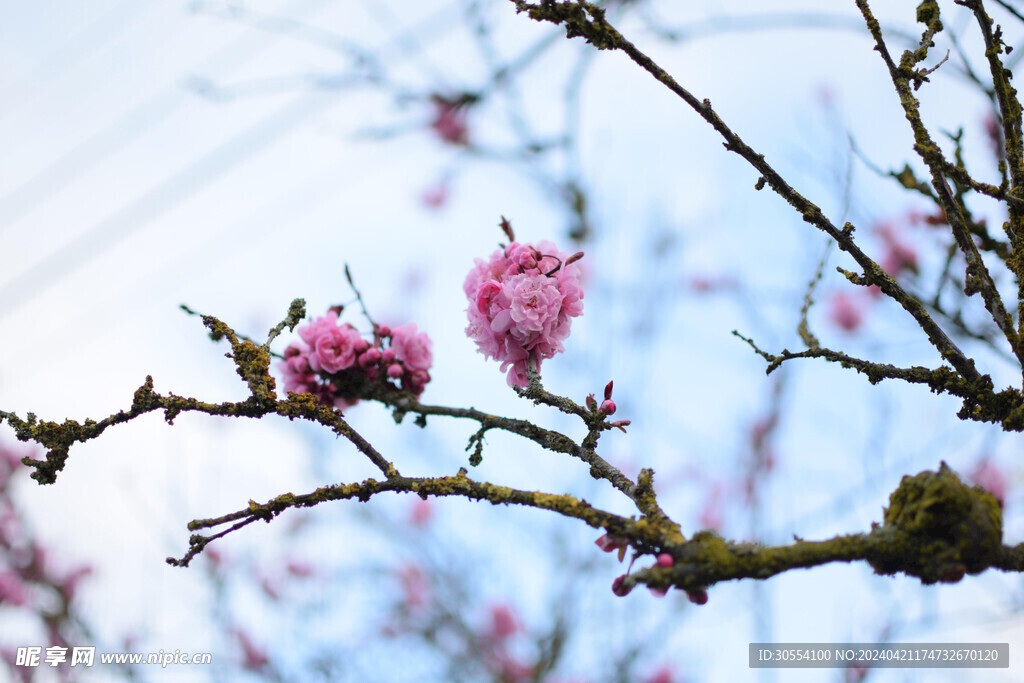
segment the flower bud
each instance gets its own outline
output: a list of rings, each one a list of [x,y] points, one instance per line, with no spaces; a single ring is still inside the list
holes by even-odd
[[[400,364],[395,363],[388,366],[387,371],[387,376],[393,379],[397,379],[401,377],[403,373],[403,369]]]
[[[369,342],[364,339],[360,338],[355,342],[353,346],[354,350],[357,354],[367,350],[370,346]]]
[[[613,381],[609,381],[604,390],[604,400],[610,400],[612,396],[613,385]]]
[[[393,363],[396,357],[395,351],[391,349],[387,349],[382,352],[381,359],[384,364],[388,364]]]
[[[627,538],[608,533],[606,533],[596,540],[595,543],[599,548],[605,552],[611,552],[618,549],[624,548],[628,545],[629,541]]]
[[[663,587],[649,587],[649,590],[652,595],[657,598],[663,598],[667,593],[670,587],[667,586]]]
[[[586,399],[586,404],[589,410],[593,411],[597,411],[597,406],[596,401],[593,394],[589,394]]]
[[[391,337],[391,330],[389,326],[385,325],[379,325],[376,330],[379,337]]]
[[[626,433],[625,427],[630,425],[631,421],[627,419],[621,420],[615,421],[610,423],[611,426],[619,429],[624,433]]]
[[[657,558],[657,562],[658,566],[663,567],[672,567],[674,564],[674,559],[671,554],[665,553],[660,553]]]
[[[500,226],[502,230],[508,238],[510,242],[515,242],[515,238],[513,230],[510,222],[503,216],[501,216]]]
[[[382,353],[376,348],[369,348],[359,357],[358,362],[361,367],[365,368],[377,364],[381,359]]]
[[[613,415],[616,411],[616,406],[614,402],[610,400],[604,400],[600,407],[600,411],[607,415]]]
[[[584,256],[584,252],[580,251],[570,256],[565,262],[566,266],[580,260]]]
[[[706,589],[702,588],[687,590],[687,598],[693,603],[697,605],[703,605],[707,603],[708,599],[708,595]]]
[[[532,269],[537,267],[537,260],[530,251],[523,249],[517,256],[517,264],[524,270]]]
[[[612,590],[616,596],[623,597],[629,594],[634,586],[626,584],[626,574],[618,577],[613,581]]]

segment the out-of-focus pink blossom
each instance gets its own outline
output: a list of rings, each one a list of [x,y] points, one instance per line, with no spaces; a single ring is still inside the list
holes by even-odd
[[[421,196],[421,200],[424,206],[430,209],[436,210],[442,208],[447,202],[449,198],[449,186],[447,180],[442,181],[424,191]]]
[[[241,665],[246,670],[256,672],[263,670],[269,663],[269,658],[265,649],[257,645],[248,633],[240,629],[234,629],[233,632],[242,650],[242,660]]]
[[[398,571],[402,591],[404,608],[411,610],[425,606],[429,599],[429,585],[422,569],[415,565],[407,565]]]
[[[536,680],[536,674],[534,668],[515,659],[506,652],[500,650],[492,654],[491,659],[488,663],[488,667],[494,674],[496,680],[505,683],[525,683]]]
[[[847,332],[854,332],[861,326],[863,319],[862,306],[857,304],[851,296],[844,292],[836,292],[831,298],[829,303],[828,314],[829,319],[833,324]]]
[[[224,564],[224,556],[221,551],[218,550],[214,547],[208,546],[201,555],[207,558],[208,563],[210,564],[211,568],[216,569],[220,567]]]
[[[990,111],[985,116],[982,123],[992,152],[996,159],[1001,159],[1004,153],[1003,134],[1000,122],[995,113]]]
[[[502,250],[494,251],[487,262],[478,258],[464,282],[464,292],[469,302],[467,336],[476,343],[479,352],[502,363],[501,370],[507,372],[509,385],[527,386],[527,364],[534,361],[539,372],[541,362],[564,350],[562,343],[570,334],[571,318],[581,315],[583,310],[580,267],[550,242],[526,245],[513,242]]]
[[[700,512],[698,520],[702,528],[717,531],[721,530],[723,523],[723,504],[722,487],[720,483],[713,484],[709,493]]]
[[[78,586],[84,578],[90,576],[93,572],[92,567],[86,565],[77,568],[70,573],[60,584],[68,601],[73,600],[76,594]]]
[[[436,95],[431,98],[435,108],[434,117],[431,126],[440,139],[449,144],[464,146],[469,145],[469,129],[467,119],[467,106],[469,102],[464,98],[448,98]]]
[[[500,641],[504,640],[518,632],[521,629],[519,619],[514,610],[508,605],[501,604],[490,607],[490,623],[487,636],[491,641]]]
[[[981,486],[990,492],[999,502],[1000,506],[1004,505],[1006,498],[1007,481],[1004,472],[987,457],[978,462],[968,476],[970,481]]]
[[[294,560],[290,560],[286,565],[286,571],[292,576],[298,578],[307,578],[313,576],[315,572],[314,567],[307,562]]]
[[[682,286],[698,293],[709,293],[736,289],[738,285],[736,280],[729,276],[711,276],[697,275],[684,280]]]
[[[917,272],[918,269],[916,252],[905,245],[901,243],[895,243],[888,245],[879,265],[887,272],[893,275],[897,275],[905,271]]]
[[[675,679],[673,670],[670,666],[666,665],[657,670],[647,678],[646,678],[644,683],[672,683]]]
[[[18,574],[12,571],[0,571],[0,603],[6,603],[18,606],[25,605],[29,599],[29,593],[27,588]]]
[[[430,521],[433,514],[433,509],[429,500],[425,500],[418,497],[413,502],[411,513],[411,522],[418,527],[425,527]]]
[[[853,666],[846,668],[844,678],[846,683],[859,683],[866,678],[871,669],[863,666]]]
[[[264,575],[259,578],[259,585],[263,592],[270,600],[275,601],[279,600],[281,598],[280,585],[269,576]]]
[[[917,253],[901,240],[893,224],[888,222],[884,222],[876,226],[875,230],[882,242],[885,250],[879,264],[890,275],[897,277],[904,271],[910,271],[916,274],[918,270]]]

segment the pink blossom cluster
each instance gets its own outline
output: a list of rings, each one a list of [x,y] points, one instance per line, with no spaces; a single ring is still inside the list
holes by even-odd
[[[278,367],[283,372],[285,392],[314,394],[324,403],[342,409],[355,405],[370,382],[381,382],[394,390],[407,391],[418,397],[430,380],[429,370],[432,364],[431,339],[413,322],[399,327],[377,326],[373,343],[369,342],[349,323],[338,324],[338,310],[332,309],[324,316],[312,320],[297,330],[301,340],[288,346]]]
[[[947,223],[944,212],[940,209],[936,214],[926,214],[911,209],[896,219],[881,221],[871,229],[879,239],[882,249],[878,262],[885,272],[900,281],[908,277],[917,276],[920,270],[918,252],[904,239],[906,232],[905,228],[919,226],[941,226]],[[832,324],[848,333],[855,333],[861,328],[873,299],[878,299],[883,295],[878,285],[871,285],[865,290],[859,290],[855,293],[837,292],[832,295],[829,302],[828,317]],[[986,219],[982,218],[978,222],[983,225]]]
[[[19,453],[0,442],[0,605],[4,605],[12,616],[26,624],[37,620],[37,628],[53,645],[64,646],[80,634],[81,615],[76,598],[83,580],[92,574],[92,568],[86,565],[70,568],[63,567],[52,547],[44,544],[35,536],[21,508],[12,496],[13,483],[18,470],[24,466],[22,460],[24,456],[36,458],[39,453]],[[4,648],[11,643],[3,642]]]
[[[532,359],[539,371],[541,362],[564,350],[562,342],[569,336],[572,318],[582,314],[583,310],[580,267],[574,263],[583,256],[581,252],[570,256],[558,250],[551,242],[543,241],[534,245],[513,243],[492,253],[488,261],[476,260],[464,283],[464,291],[469,302],[467,334],[477,345],[479,352],[502,363],[501,370],[506,371],[509,385],[527,386],[527,366]]]

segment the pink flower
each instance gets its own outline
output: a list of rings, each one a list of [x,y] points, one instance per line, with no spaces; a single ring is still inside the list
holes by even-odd
[[[323,330],[316,339],[315,352],[310,355],[310,365],[312,369],[318,372],[336,373],[352,366],[355,362],[356,354],[355,350],[357,342],[360,338],[358,332],[349,325],[339,327],[335,326]]]
[[[391,330],[391,347],[394,351],[396,358],[402,362],[406,369],[413,371],[417,370],[428,371],[432,364],[432,355],[431,350],[432,342],[426,334],[418,331],[416,323],[409,323]]]
[[[519,333],[542,333],[550,330],[556,324],[561,308],[563,296],[559,290],[556,279],[547,277],[541,274],[529,275],[524,273],[514,276],[505,282],[503,288],[510,301],[509,315]]]
[[[332,310],[324,316],[315,319],[304,325],[299,327],[297,331],[299,335],[306,344],[311,347],[315,347],[317,340],[321,334],[337,326],[338,313]]]
[[[502,363],[501,370],[507,372],[509,385],[527,386],[527,368],[532,360],[539,370],[541,362],[564,350],[562,342],[569,336],[572,317],[582,314],[581,270],[571,257],[559,251],[549,241],[527,246],[512,241],[504,250],[495,251],[486,262],[478,258],[464,281],[464,291],[469,302],[467,334],[476,344],[479,352]]]
[[[412,323],[393,330],[383,325],[376,328],[372,344],[363,338],[352,324],[337,324],[340,306],[331,308],[326,315],[315,319],[300,327],[298,332],[303,341],[293,343],[286,348],[278,366],[284,377],[285,392],[314,394],[322,404],[343,410],[358,403],[360,394],[368,382],[386,378],[382,384],[396,392],[398,388],[386,380],[401,382],[401,390],[420,396],[430,379],[428,369],[432,363],[431,340]]]

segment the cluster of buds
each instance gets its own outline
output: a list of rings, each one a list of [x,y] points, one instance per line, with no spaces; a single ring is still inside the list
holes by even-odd
[[[383,325],[376,326],[372,343],[368,341],[350,324],[338,324],[339,307],[332,307],[326,315],[315,319],[298,329],[301,340],[288,346],[279,367],[284,376],[285,392],[311,393],[324,403],[343,410],[356,404],[373,382],[397,391],[406,391],[419,398],[430,379],[429,369],[432,363],[431,340],[412,323],[393,328]]]
[[[616,412],[617,408],[615,403],[612,399],[613,381],[609,381],[604,390],[604,398],[599,406],[596,400],[594,394],[589,394],[586,399],[586,405],[589,410],[594,413],[598,413],[601,417],[606,417],[612,415]],[[627,419],[610,422],[611,426],[616,427],[625,432],[625,427],[630,425],[631,421]]]
[[[623,561],[626,551],[629,546],[629,539],[615,534],[606,533],[596,540],[595,544],[605,552],[612,552],[617,550],[619,561]],[[612,584],[612,591],[616,596],[623,597],[629,594],[633,588],[633,582],[629,580],[629,569],[626,574],[616,577]],[[707,589],[701,588],[686,590],[688,599],[694,604],[703,605],[708,601]],[[669,568],[675,565],[675,561],[672,555],[668,553],[660,553],[657,557],[654,567]],[[670,587],[649,587],[650,592],[656,597],[665,597]]]

